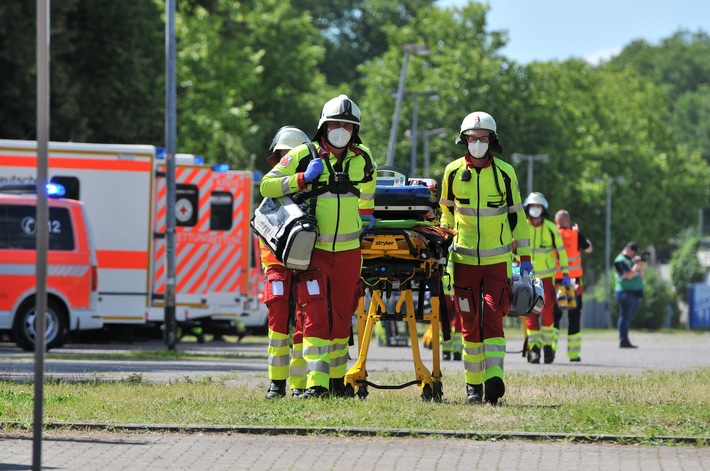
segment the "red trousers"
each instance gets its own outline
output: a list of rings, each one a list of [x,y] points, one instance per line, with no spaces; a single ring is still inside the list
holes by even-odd
[[[361,253],[360,248],[341,252],[332,252],[316,249],[313,252],[309,269],[297,275],[298,299],[305,315],[305,320],[303,332],[304,336],[330,340],[337,339],[349,338],[352,324],[352,317],[357,308],[361,262]]]
[[[556,290],[552,277],[542,279],[542,281],[544,292],[545,304],[540,314],[533,312],[532,311],[527,320],[527,326],[529,330],[541,330],[541,327],[549,327],[553,325],[554,321],[554,306],[556,303]]]
[[[478,266],[469,265],[458,263],[454,264],[454,291],[457,311],[460,316],[464,342],[481,342],[485,339],[500,337],[504,337],[503,318],[507,315],[511,298],[511,281],[508,275],[508,265],[505,261],[497,264]],[[480,316],[481,296],[484,296],[483,314],[482,325]]]

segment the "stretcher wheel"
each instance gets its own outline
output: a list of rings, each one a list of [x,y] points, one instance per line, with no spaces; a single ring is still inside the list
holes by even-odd
[[[366,398],[369,394],[368,390],[367,385],[360,385],[358,389],[357,394],[358,398],[362,399],[366,399]]]
[[[355,394],[353,386],[349,384],[348,383],[345,387],[344,394],[345,397],[350,398],[354,398],[355,396]]]
[[[433,400],[436,402],[441,402],[443,397],[443,385],[441,381],[434,381],[433,386]]]
[[[427,384],[423,387],[421,396],[423,401],[431,401],[433,396],[433,393],[431,385]]]

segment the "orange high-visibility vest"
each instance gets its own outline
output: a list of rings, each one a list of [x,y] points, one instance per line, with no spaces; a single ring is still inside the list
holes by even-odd
[[[568,259],[569,275],[570,278],[578,278],[583,275],[582,260],[581,253],[579,249],[579,233],[571,228],[559,228],[560,235],[561,235]],[[558,263],[557,266],[556,279],[562,280],[563,276]]]

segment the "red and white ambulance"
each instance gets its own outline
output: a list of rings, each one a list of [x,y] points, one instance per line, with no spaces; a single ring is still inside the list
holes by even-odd
[[[158,147],[145,145],[94,144],[49,142],[49,180],[64,186],[68,197],[83,201],[93,227],[98,261],[98,311],[105,328],[121,325],[161,325],[164,317],[164,297],[166,281],[166,210],[167,206],[166,165]],[[247,291],[251,239],[249,221],[251,213],[252,172],[232,171],[219,166],[204,165],[196,156],[177,154],[176,159],[175,246],[176,258],[176,315],[179,325],[189,326],[196,321],[207,322],[212,318],[232,323],[240,313]],[[36,141],[0,140],[0,182],[33,182],[36,177]]]
[[[88,218],[82,202],[50,196],[48,200],[48,241],[46,286],[47,302],[45,340],[48,349],[59,347],[67,341],[70,331],[102,328],[102,320],[97,311],[97,259]],[[26,350],[33,350],[35,344],[36,290],[36,235],[37,231],[36,216],[37,199],[35,185],[0,185],[0,331],[9,333],[19,346]]]

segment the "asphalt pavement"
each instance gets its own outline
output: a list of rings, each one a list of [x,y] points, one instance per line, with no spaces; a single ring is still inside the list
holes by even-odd
[[[710,470],[710,448],[699,446],[649,446],[602,443],[574,443],[564,440],[489,439],[426,437],[345,436],[283,434],[275,430],[249,428],[245,433],[199,428],[168,432],[169,428],[135,429],[131,432],[98,430],[49,430],[45,432],[41,450],[43,469],[88,470],[274,470],[415,470],[500,469],[511,470],[564,469],[587,470]],[[619,349],[613,332],[591,333],[583,338],[582,363],[572,363],[564,356],[565,338],[563,334],[557,360],[551,365],[529,365],[520,354],[522,335],[509,331],[506,371],[526,371],[548,374],[592,373],[634,375],[653,370],[710,368],[710,333],[632,333],[632,342],[639,344],[639,349]],[[70,380],[96,379],[101,380],[122,379],[138,374],[146,381],[161,382],[208,377],[261,382],[267,387],[265,343],[241,343],[209,342],[204,344],[180,343],[178,349],[198,353],[244,353],[247,357],[180,361],[46,360],[45,376]],[[0,426],[0,471],[32,469],[33,445],[31,433],[3,431]],[[382,347],[373,342],[368,352],[367,373],[412,370],[411,347]],[[31,380],[34,370],[33,357],[9,344],[0,344],[0,379]],[[133,344],[69,345],[57,352],[124,351],[161,348],[160,342],[142,342]],[[442,362],[445,382],[447,371],[461,371],[462,362]],[[431,350],[421,349],[424,365],[431,365]],[[358,352],[352,346],[351,357],[355,358]]]

